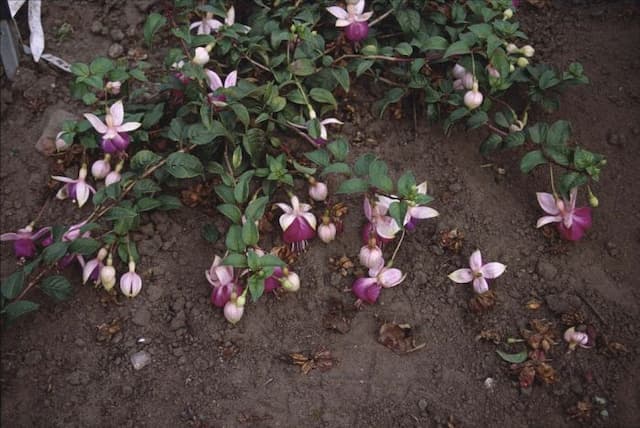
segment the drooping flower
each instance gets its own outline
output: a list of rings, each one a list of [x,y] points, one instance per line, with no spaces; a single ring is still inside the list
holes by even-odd
[[[218,307],[224,307],[229,300],[233,292],[238,292],[239,288],[235,282],[234,274],[234,270],[232,266],[222,265],[223,259],[216,255],[212,264],[209,270],[205,271],[205,276],[208,282],[212,285],[211,302]]]
[[[498,70],[490,64],[488,64],[485,68],[489,76],[496,79],[500,78],[500,74]]]
[[[381,249],[377,245],[375,238],[371,238],[368,243],[368,244],[361,247],[359,254],[359,259],[362,265],[363,265],[369,269],[380,269],[384,264],[383,254]]]
[[[107,112],[104,124],[96,115],[89,113],[85,113],[84,116],[98,133],[102,134],[101,147],[105,153],[113,153],[122,152],[126,150],[130,142],[130,137],[128,133],[137,129],[141,126],[141,122],[130,122],[124,123],[124,110],[122,101],[120,99],[110,107]]]
[[[556,197],[549,193],[539,192],[536,194],[539,205],[546,213],[551,215],[540,217],[537,222],[537,229],[548,223],[558,223],[557,227],[560,234],[564,239],[575,241],[581,239],[586,230],[590,228],[592,224],[591,211],[590,207],[575,208],[577,197],[577,186],[570,190],[570,200],[568,201]]]
[[[226,96],[223,94],[216,94],[216,91],[221,88],[228,88],[236,86],[237,80],[237,70],[232,72],[225,78],[224,85],[218,74],[211,70],[205,69],[205,74],[206,74],[210,89],[213,93],[209,94],[208,98],[211,104],[221,107],[226,106]]]
[[[565,331],[564,335],[564,339],[569,345],[570,350],[575,350],[576,347],[579,346],[586,349],[591,348],[592,346],[590,338],[588,334],[584,332],[580,332],[576,331],[575,327],[571,327]]]
[[[103,179],[107,177],[111,170],[110,161],[111,155],[107,153],[103,159],[96,160],[91,167],[91,173],[94,178],[98,180]]]
[[[314,200],[320,202],[325,201],[328,195],[328,188],[326,184],[318,181],[311,177],[309,179],[309,196]]]
[[[474,291],[478,294],[483,294],[489,290],[487,279],[493,279],[498,277],[504,273],[506,266],[498,262],[494,262],[483,264],[480,250],[476,250],[471,254],[469,261],[469,268],[458,269],[447,276],[453,281],[457,283],[466,283],[473,282]]]
[[[235,293],[228,299],[230,300],[225,303],[223,311],[226,320],[232,324],[236,324],[242,317],[244,313],[244,307],[246,302],[246,298],[242,295],[237,297]]]
[[[335,240],[336,235],[337,231],[336,225],[330,221],[329,217],[323,215],[322,222],[318,227],[318,238],[325,243],[329,243]]]
[[[128,297],[132,298],[137,296],[140,292],[142,288],[142,280],[140,276],[135,272],[136,266],[135,261],[131,260],[129,262],[129,270],[127,273],[123,274],[120,280],[120,289],[123,294]]]
[[[382,288],[389,288],[394,287],[402,282],[406,276],[399,269],[380,266],[369,270],[369,277],[358,278],[354,283],[352,287],[352,291],[358,298],[357,304],[364,302],[372,304],[376,302]]]
[[[283,277],[283,271],[281,267],[275,266],[272,275],[266,278],[264,282],[264,292],[271,292],[279,288],[281,285],[280,279]]]
[[[223,25],[223,23],[213,18],[213,13],[207,12],[202,21],[196,21],[189,26],[191,30],[197,27],[197,34],[210,34],[219,31],[224,25],[229,26],[233,26],[235,23],[235,10],[233,6],[228,9]],[[246,25],[238,24],[238,30],[243,33],[247,33],[252,29]]]
[[[276,205],[285,212],[278,219],[283,232],[283,239],[285,243],[291,244],[295,251],[300,251],[306,249],[307,241],[315,236],[317,221],[313,213],[310,212],[311,206],[305,203],[300,203],[296,195],[291,195],[291,205],[283,203],[277,203]]]
[[[50,233],[51,227],[45,227],[34,233],[34,226],[33,223],[23,228],[19,229],[16,233],[5,233],[0,236],[0,241],[14,241],[14,253],[17,258],[31,258],[35,256],[36,252],[36,243],[41,237],[46,239],[46,235]]]
[[[365,0],[360,0],[354,4],[347,4],[346,9],[336,6],[328,7],[327,11],[337,18],[336,27],[345,27],[345,35],[348,40],[352,42],[357,42],[363,40],[367,37],[369,30],[369,25],[367,21],[371,18],[374,12],[368,12],[364,13],[365,4]]]
[[[72,225],[63,235],[61,239],[64,242],[72,242],[79,238],[90,238],[90,231],[82,231],[82,227],[88,222],[86,220],[80,223]],[[84,268],[85,264],[84,257],[80,254],[73,253],[63,256],[58,262],[58,269],[64,269],[70,265],[74,260],[78,261],[79,265]]]
[[[118,95],[120,93],[121,87],[121,82],[119,81],[108,81],[105,86],[105,91],[114,95]]]
[[[525,57],[529,58],[533,57],[535,53],[535,49],[530,45],[526,45],[521,48],[521,50],[522,54],[526,56]]]
[[[110,254],[107,259],[106,265],[101,268],[100,273],[100,281],[102,285],[106,291],[111,291],[114,287],[116,283],[116,271],[113,265],[112,257]]]
[[[210,59],[209,52],[205,47],[196,47],[194,56],[191,61],[195,64],[200,65],[204,65],[208,63]]]
[[[105,248],[101,248],[95,258],[90,260],[84,264],[82,278],[83,276],[83,285],[90,279],[98,286],[101,282],[101,271],[104,266],[103,261],[107,257],[108,253]]]
[[[122,169],[124,164],[124,160],[121,160],[116,166],[114,170],[109,173],[108,174],[105,178],[105,186],[108,186],[112,184],[120,181],[122,177],[120,173]]]
[[[479,91],[477,82],[474,82],[472,89],[466,92],[464,96],[464,102],[465,106],[471,110],[473,110],[481,106],[483,101],[483,94]]]
[[[337,124],[341,125],[345,123],[335,118],[327,118],[319,122],[320,126],[320,137],[313,139],[313,143],[318,146],[324,146],[328,141],[328,132],[326,126],[332,124]],[[296,124],[298,123],[289,122],[290,125],[300,129],[308,129],[305,125]]]
[[[369,200],[369,198],[365,196],[363,206],[364,213],[369,222],[363,229],[363,243],[368,243],[373,234],[379,240],[383,243],[390,242],[401,229],[393,218],[387,215],[388,207],[383,204],[377,203],[373,206]]]
[[[404,226],[409,230],[414,230],[417,222],[419,220],[437,217],[440,214],[435,209],[417,204],[412,201],[407,201],[408,207],[404,220],[403,226]],[[382,205],[387,211],[392,203],[397,201],[397,199],[386,197],[387,196],[377,195],[378,200],[377,205]],[[427,182],[425,181],[415,187],[415,192],[420,195],[427,195]]]
[[[56,197],[62,200],[69,198],[76,202],[80,208],[87,202],[91,193],[95,193],[96,191],[92,186],[86,183],[87,169],[87,165],[83,164],[81,168],[77,179],[73,179],[63,176],[52,176],[53,179],[65,183],[65,185],[57,192]]]

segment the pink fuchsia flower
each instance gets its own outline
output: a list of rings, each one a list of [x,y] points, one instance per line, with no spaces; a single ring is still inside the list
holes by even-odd
[[[87,169],[87,165],[83,164],[79,172],[77,180],[62,176],[52,176],[53,179],[64,183],[66,184],[57,192],[56,197],[62,200],[69,198],[76,202],[80,208],[87,202],[91,193],[95,193],[96,191],[92,186],[86,183]]]
[[[105,124],[96,116],[90,113],[83,114],[84,116],[98,133],[102,134],[101,147],[105,153],[113,153],[122,152],[126,150],[130,142],[130,138],[128,133],[137,129],[142,125],[138,122],[130,122],[124,123],[124,110],[122,101],[118,101],[109,108],[105,117]]]
[[[371,238],[366,246],[361,247],[359,254],[359,259],[362,265],[363,265],[369,269],[381,269],[384,264],[383,254],[381,249],[376,244],[375,238]]]
[[[33,223],[24,228],[20,229],[15,233],[5,233],[0,236],[0,241],[14,241],[14,253],[17,258],[31,258],[35,256],[37,250],[36,247],[36,243],[41,237],[45,239],[50,232],[51,228],[49,227],[42,228],[34,233],[33,230]]]
[[[233,6],[227,11],[224,23],[223,23],[213,18],[213,13],[207,12],[202,21],[196,21],[189,26],[191,30],[197,27],[197,34],[210,34],[219,31],[224,25],[229,26],[233,26],[235,23],[235,10]],[[247,33],[252,29],[247,26],[239,24],[240,32]]]
[[[334,6],[327,8],[327,11],[337,18],[336,27],[345,27],[345,35],[348,40],[352,42],[357,42],[363,40],[368,36],[369,26],[367,22],[373,14],[373,12],[368,12],[364,13],[365,4],[365,0],[360,0],[354,4],[347,4],[346,10],[338,6]]]
[[[593,346],[590,342],[590,338],[588,334],[584,332],[580,332],[576,331],[575,327],[571,327],[565,331],[564,335],[564,339],[569,345],[570,350],[575,350],[576,347],[579,346],[586,349],[590,348]]]
[[[323,217],[323,223],[318,226],[318,236],[323,243],[329,243],[335,240],[337,229],[335,224],[331,222],[330,223],[327,217],[327,222],[325,222]]]
[[[110,93],[114,95],[118,95],[120,93],[121,87],[121,82],[119,81],[108,81],[105,87],[106,92]]]
[[[64,233],[61,239],[64,242],[72,242],[81,237],[84,238],[89,238],[91,234],[89,231],[82,232],[82,227],[88,222],[84,221],[83,222],[73,225]],[[72,254],[68,254],[61,258],[58,262],[58,269],[64,269],[70,265],[74,260],[77,260],[80,266],[84,268],[85,262],[83,255],[73,253]]]
[[[208,98],[211,104],[221,107],[226,106],[226,96],[223,94],[214,95],[216,91],[221,88],[228,88],[236,86],[237,80],[237,71],[232,72],[225,78],[224,85],[218,74],[210,70],[206,69],[205,72],[207,79],[209,83],[209,86],[213,93],[208,95]]]
[[[205,271],[205,276],[208,282],[212,285],[211,302],[218,307],[224,307],[234,292],[238,292],[240,289],[235,282],[234,274],[234,270],[232,266],[222,265],[223,259],[216,255],[212,264],[209,270]]]
[[[406,276],[398,268],[379,267],[369,270],[369,277],[358,278],[354,283],[351,289],[358,299],[356,303],[357,305],[361,302],[372,304],[376,302],[382,288],[389,288],[394,287],[402,282]]]
[[[575,241],[581,239],[586,230],[590,228],[592,224],[591,211],[590,207],[575,208],[577,196],[577,187],[570,190],[570,200],[568,201],[558,198],[549,193],[540,192],[536,193],[538,202],[541,207],[546,213],[551,215],[540,217],[537,222],[537,228],[550,223],[558,223],[557,227],[560,234],[564,239]]]
[[[236,297],[235,292],[231,297],[229,301],[225,303],[223,311],[226,320],[232,324],[236,324],[242,317],[244,313],[244,307],[246,302],[246,298],[243,295]]]
[[[435,209],[428,207],[419,205],[412,201],[408,201],[409,205],[404,220],[403,225],[409,230],[414,230],[417,222],[419,220],[437,217],[440,214]],[[387,196],[377,195],[378,202],[377,205],[382,205],[387,211],[392,203],[398,201],[397,199],[386,197]],[[427,182],[425,181],[415,187],[417,194],[423,195],[427,195]]]
[[[90,279],[95,282],[93,283],[98,286],[101,282],[101,271],[104,266],[103,260],[107,257],[108,253],[105,248],[101,248],[98,252],[97,256],[93,259],[86,262],[83,268],[83,285]]]
[[[449,278],[456,283],[466,283],[473,282],[474,291],[478,294],[482,294],[488,291],[489,287],[486,279],[495,279],[504,273],[506,266],[498,262],[494,262],[483,264],[480,250],[476,250],[470,257],[469,262],[470,268],[459,269],[449,274]]]
[[[294,195],[291,198],[291,205],[281,203],[275,204],[285,212],[280,216],[279,221],[281,227],[283,231],[283,239],[285,243],[291,244],[295,251],[305,250],[308,240],[315,237],[316,231],[317,221],[313,213],[310,212],[311,206],[305,203],[300,203],[298,197]]]
[[[369,222],[365,227],[363,231],[363,241],[365,244],[369,242],[371,235],[375,233],[374,237],[375,237],[383,243],[390,242],[401,229],[392,217],[386,215],[388,211],[388,205],[376,203],[373,207],[368,197],[364,197],[363,207],[364,213]]]
[[[498,70],[490,64],[488,64],[485,68],[488,74],[491,78],[496,78],[496,79],[500,78],[500,74]]]
[[[131,260],[129,262],[129,270],[127,273],[123,274],[120,280],[120,289],[122,293],[126,296],[130,298],[136,297],[140,292],[142,288],[142,280],[140,276],[135,272],[136,266],[135,261]]]

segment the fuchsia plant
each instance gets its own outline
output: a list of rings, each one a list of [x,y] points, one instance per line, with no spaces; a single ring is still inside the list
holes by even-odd
[[[140,276],[136,273],[136,263],[132,260],[130,260],[128,265],[129,271],[121,276],[120,283],[120,289],[123,294],[127,297],[132,298],[137,296],[140,292],[142,288],[142,280]]]
[[[368,197],[365,197],[363,204],[364,213],[369,223],[364,226],[362,239],[364,243],[368,243],[372,234],[378,238],[383,243],[391,241],[401,229],[392,217],[387,215],[388,209],[388,205],[377,203],[372,205]]]
[[[345,35],[348,40],[352,42],[358,42],[365,39],[368,35],[369,29],[369,25],[367,21],[371,18],[374,12],[364,12],[365,4],[365,0],[360,0],[354,4],[348,3],[345,10],[338,6],[327,7],[327,11],[337,18],[336,27],[345,27]]]
[[[469,264],[470,268],[459,269],[449,274],[449,278],[456,283],[466,283],[473,282],[474,291],[478,294],[483,294],[489,290],[487,279],[494,279],[503,274],[507,267],[503,263],[493,262],[483,264],[480,250],[477,250],[470,255]]]
[[[549,193],[539,192],[536,194],[539,205],[548,215],[538,219],[536,227],[539,228],[550,223],[557,223],[557,228],[561,236],[566,240],[576,241],[582,238],[586,230],[592,226],[591,207],[586,207],[576,208],[577,192],[577,187],[570,190],[570,200],[567,201]]]
[[[279,217],[279,223],[283,231],[283,242],[290,244],[295,251],[301,251],[305,249],[307,245],[307,241],[315,237],[317,222],[316,217],[310,212],[311,206],[305,203],[300,203],[298,197],[294,195],[291,198],[291,205],[281,203],[275,204],[285,212]]]
[[[209,270],[205,271],[205,277],[212,287],[211,298],[211,302],[218,307],[224,307],[231,297],[233,293],[238,293],[242,291],[240,287],[236,283],[233,267],[222,265],[222,258],[216,255],[212,264]]]
[[[51,227],[46,227],[42,228],[36,232],[34,232],[34,224],[32,223],[21,229],[20,229],[15,233],[5,233],[0,236],[0,241],[14,241],[14,252],[16,257],[29,259],[35,256],[37,250],[36,243],[50,233]]]
[[[105,153],[110,153],[125,152],[130,142],[130,137],[128,133],[137,129],[142,125],[138,122],[130,122],[124,123],[124,110],[122,101],[118,101],[109,108],[105,117],[105,123],[101,121],[98,117],[93,114],[89,113],[84,114],[84,116],[98,133],[102,135],[101,144],[102,148]]]
[[[399,270],[400,269],[380,266],[369,270],[368,277],[363,277],[358,279],[353,283],[352,290],[358,299],[356,306],[363,302],[371,304],[376,302],[382,288],[392,288],[399,284],[405,279],[406,275]]]
[[[79,172],[77,180],[62,176],[52,176],[53,179],[65,183],[65,185],[57,192],[56,197],[61,200],[71,198],[74,203],[77,203],[80,209],[88,200],[90,195],[96,192],[95,188],[86,183],[87,169],[87,165],[83,164]]]
[[[226,106],[226,96],[223,94],[216,94],[216,90],[217,91],[222,88],[228,88],[236,86],[237,80],[237,71],[232,72],[225,78],[224,85],[218,74],[210,70],[205,69],[205,73],[209,82],[209,86],[212,92],[208,97],[209,101],[214,105],[220,107]]]

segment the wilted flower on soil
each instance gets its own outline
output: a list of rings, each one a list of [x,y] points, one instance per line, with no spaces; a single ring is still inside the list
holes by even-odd
[[[584,234],[585,230],[590,228],[592,224],[591,213],[591,208],[587,207],[575,208],[578,188],[574,187],[570,192],[570,200],[568,201],[558,198],[549,193],[540,192],[536,193],[538,202],[542,209],[550,215],[539,218],[537,222],[537,228],[550,223],[558,223],[557,227],[560,234],[564,239],[575,241],[581,239]]]
[[[376,234],[378,239],[383,243],[388,242],[394,238],[395,236],[401,229],[392,217],[386,215],[389,207],[379,203],[372,205],[368,197],[364,197],[363,207],[364,213],[369,222],[365,227],[363,231],[363,242],[368,243],[372,233]]]
[[[211,103],[217,106],[226,106],[226,96],[223,94],[216,95],[214,94],[218,89],[223,88],[228,88],[236,86],[237,80],[237,71],[232,72],[225,78],[224,85],[218,74],[210,70],[206,69],[205,72],[210,88],[214,93],[208,95],[208,98]]]
[[[0,236],[0,241],[14,241],[14,253],[17,258],[31,258],[35,256],[36,252],[36,243],[41,237],[46,239],[46,235],[50,232],[51,228],[47,227],[42,228],[34,233],[33,230],[33,223],[32,223],[14,233],[5,233]]]
[[[506,266],[498,262],[494,262],[483,264],[480,250],[477,250],[471,254],[469,261],[470,268],[459,269],[449,274],[449,278],[456,283],[466,283],[473,282],[474,291],[479,294],[486,293],[489,289],[486,279],[493,279],[498,277],[504,273]]]
[[[337,18],[336,27],[345,27],[345,35],[348,40],[352,42],[357,42],[363,40],[368,36],[369,26],[367,22],[373,14],[373,12],[368,12],[364,13],[365,4],[365,0],[360,0],[354,4],[347,4],[346,9],[336,6],[328,7],[327,11]]]
[[[587,349],[593,347],[590,343],[590,339],[588,334],[584,332],[580,332],[576,331],[575,327],[571,327],[565,331],[564,335],[564,339],[569,345],[570,350],[575,350],[579,346]]]
[[[234,276],[234,270],[232,266],[222,265],[223,259],[216,255],[212,264],[209,270],[205,271],[205,276],[208,281],[213,287],[211,295],[211,300],[214,305],[218,307],[224,307],[229,300],[233,292],[235,292],[237,287]]]
[[[129,260],[129,270],[127,273],[123,274],[120,280],[120,288],[123,294],[128,297],[132,298],[137,296],[140,292],[142,287],[142,280],[140,276],[135,272],[136,266],[135,261]]]
[[[56,197],[62,200],[70,198],[81,207],[87,202],[91,193],[95,193],[96,191],[92,186],[86,183],[87,169],[87,165],[83,164],[81,168],[77,179],[73,179],[63,176],[51,176],[55,180],[60,181],[66,184],[57,192]]]
[[[295,251],[305,250],[307,244],[307,240],[312,239],[315,235],[317,221],[313,213],[310,212],[311,206],[305,203],[300,203],[296,195],[291,196],[291,206],[284,203],[275,204],[285,212],[278,219],[283,232],[283,239],[285,243],[291,244]]]
[[[90,279],[98,286],[101,282],[101,271],[104,265],[103,262],[106,257],[108,253],[105,248],[101,248],[98,252],[96,258],[90,260],[84,265],[83,270],[83,285]]]
[[[122,152],[126,150],[130,142],[130,138],[128,133],[137,129],[142,125],[138,122],[131,122],[123,123],[124,119],[124,110],[122,101],[116,101],[109,109],[105,117],[106,124],[101,121],[98,117],[90,113],[83,114],[84,116],[91,124],[96,131],[102,135],[101,147],[105,153],[111,153]]]
[[[406,277],[399,269],[379,266],[369,270],[369,277],[365,277],[359,278],[353,283],[352,290],[358,299],[357,304],[364,302],[372,304],[376,302],[382,288],[391,288],[401,283]]]

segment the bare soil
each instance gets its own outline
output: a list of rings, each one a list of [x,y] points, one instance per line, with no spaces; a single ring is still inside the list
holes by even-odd
[[[375,119],[369,110],[370,95],[381,88],[360,86],[345,102],[356,108],[342,132],[354,140],[354,156],[370,149],[388,161],[396,174],[412,168],[418,178],[428,178],[440,218],[424,222],[406,240],[400,252],[398,266],[409,275],[403,284],[382,294],[379,304],[352,311],[351,280],[329,269],[329,257],[355,256],[359,248],[360,200],[351,200],[344,234],[334,246],[315,242],[296,267],[304,283],[297,295],[269,296],[248,308],[240,324],[231,327],[210,304],[204,271],[223,247],[210,245],[199,235],[203,222],[212,221],[202,210],[186,208],[170,214],[152,214],[136,240],[143,256],[144,290],[137,299],[115,303],[75,277],[76,291],[71,300],[58,305],[37,294],[41,309],[2,332],[1,415],[3,426],[85,427],[90,426],[168,427],[277,426],[457,426],[559,427],[580,425],[622,427],[640,427],[639,299],[640,295],[640,193],[638,189],[640,153],[640,16],[637,2],[554,1],[549,9],[522,8],[520,16],[538,56],[559,67],[580,60],[592,83],[564,94],[561,111],[550,116],[535,111],[534,119],[550,121],[565,117],[573,123],[574,138],[608,157],[608,165],[596,192],[602,205],[594,212],[594,226],[579,244],[562,244],[534,228],[539,212],[534,192],[550,190],[546,169],[524,177],[519,171],[515,152],[483,159],[477,150],[485,131],[456,132],[445,138],[439,125],[431,125],[419,116],[415,127],[410,103],[399,118]],[[69,98],[67,74],[24,60],[17,82],[1,81],[1,232],[13,231],[29,223],[53,192],[47,188],[50,162],[33,149],[52,111],[61,108],[81,113],[84,108]],[[73,63],[106,54],[115,28],[125,33],[124,50],[139,46],[146,2],[42,2],[48,51]],[[498,358],[495,349],[515,352],[525,348],[522,343],[508,347],[477,338],[484,331],[493,331],[503,339],[517,336],[532,318],[550,321],[558,343],[549,353],[558,381],[521,390],[507,363]],[[468,311],[471,287],[451,283],[446,274],[466,264],[469,254],[480,247],[486,260],[505,262],[508,272],[493,282],[498,297],[495,309],[481,316]],[[421,349],[400,356],[377,342],[378,327],[384,322],[409,323]],[[599,333],[596,348],[569,353],[561,338],[567,315],[578,313]],[[328,350],[334,359],[328,370],[313,369],[306,375],[290,360],[289,353],[311,354]],[[84,216],[65,203],[52,203],[46,208],[45,222],[72,223]],[[455,228],[465,232],[463,250],[458,254],[440,247],[441,232]],[[2,278],[6,278],[15,268],[10,244],[0,247]],[[150,365],[135,372],[129,356],[143,349],[153,356]],[[70,38],[57,42],[52,30],[67,22],[75,29]],[[591,414],[579,421],[571,410],[580,401],[592,404]],[[95,20],[103,23],[107,35],[89,31]],[[114,335],[104,334],[108,325],[121,327]],[[536,311],[526,306],[534,299],[542,303]],[[627,352],[606,345],[621,343]]]

